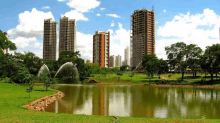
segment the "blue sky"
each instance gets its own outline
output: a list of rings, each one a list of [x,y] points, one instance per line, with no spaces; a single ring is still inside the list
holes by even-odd
[[[56,0],[36,1],[26,0],[8,0],[1,3],[0,6],[1,17],[0,22],[0,29],[5,32],[8,32],[11,41],[15,42],[18,48],[18,52],[30,51],[42,58],[43,28],[43,19],[52,18],[59,23],[59,18],[64,15],[77,20],[77,42],[78,48],[83,58],[92,60],[92,36],[97,30],[104,31],[111,31],[110,55],[122,55],[122,61],[124,58],[124,50],[126,46],[130,46],[129,31],[130,33],[130,16],[134,10],[143,8],[151,10],[153,4],[156,18],[156,55],[160,58],[166,59],[166,55],[164,49],[164,47],[177,42],[182,41],[188,44],[193,43],[198,45],[203,49],[208,45],[219,43],[220,9],[219,11],[220,0],[214,0],[205,1],[197,0],[154,0],[111,0]]]

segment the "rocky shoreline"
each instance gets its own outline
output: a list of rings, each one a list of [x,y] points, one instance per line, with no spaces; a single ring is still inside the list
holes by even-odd
[[[60,91],[59,90],[56,94],[48,96],[46,96],[42,98],[36,100],[28,104],[21,106],[24,108],[28,108],[30,110],[34,110],[38,111],[45,112],[45,108],[49,105],[55,101],[60,99],[64,97],[66,95],[62,92]]]

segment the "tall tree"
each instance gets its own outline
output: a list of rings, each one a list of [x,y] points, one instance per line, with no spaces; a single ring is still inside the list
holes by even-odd
[[[217,74],[220,70],[220,44],[214,44],[214,45],[206,47],[205,53],[204,54],[201,58],[201,62],[202,60],[201,65],[203,70],[207,70],[210,74],[211,76],[211,80],[213,83],[213,74],[215,73]]]
[[[6,32],[2,32],[0,29],[0,54],[3,54],[3,49],[5,49],[9,48],[11,50],[16,50],[17,49],[15,44],[12,42],[6,37],[7,33]]]
[[[183,81],[184,74],[186,70],[187,66],[186,62],[185,61],[187,58],[186,54],[187,54],[186,50],[187,46],[184,42],[178,42],[174,44],[173,44],[170,46],[165,47],[165,49],[169,63],[170,67],[170,70],[180,71],[182,74],[182,79]]]
[[[193,73],[193,77],[195,78],[196,77],[196,73],[200,68],[200,56],[201,56],[203,51],[202,50],[201,48],[194,44],[189,44],[191,45],[187,45],[186,50],[186,57],[185,61],[187,62],[187,66],[191,69]]]

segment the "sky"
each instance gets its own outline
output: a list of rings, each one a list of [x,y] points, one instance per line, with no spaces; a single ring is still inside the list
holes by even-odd
[[[220,0],[211,0],[207,1],[203,0],[146,0],[45,0],[47,1],[40,0],[36,1],[28,0],[7,0],[1,2],[0,7],[1,18],[0,19],[0,30],[7,32],[11,41],[15,43],[17,47],[17,51],[22,53],[30,51],[42,58],[43,54],[43,27],[44,19],[52,18],[53,20],[58,22],[58,31],[59,29],[59,18],[65,15],[71,19],[76,19],[77,27],[76,37],[78,49],[80,52],[82,58],[92,60],[92,42],[95,31],[110,31],[110,55],[121,55],[124,61],[124,49],[128,46],[130,46],[130,17],[135,9],[146,9],[151,10],[154,5],[156,30],[155,49],[157,57],[160,58],[167,59],[165,47],[177,42],[184,42],[187,44],[196,44],[204,50],[208,46],[219,43],[220,11],[219,7],[220,3]],[[59,39],[57,45],[59,44]]]

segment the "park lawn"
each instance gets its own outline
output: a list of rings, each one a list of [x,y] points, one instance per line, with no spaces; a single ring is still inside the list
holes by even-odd
[[[34,111],[23,108],[22,109],[22,105],[29,103],[32,101],[42,97],[56,93],[57,91],[53,90],[45,91],[45,88],[38,86],[34,86],[34,90],[31,94],[31,98],[28,98],[28,93],[25,92],[25,91],[27,87],[16,84],[4,83],[4,81],[0,81],[0,95],[1,93],[0,100],[0,122],[63,122],[86,123],[108,123],[115,121],[115,118],[111,116],[86,115],[73,114],[69,114],[59,113],[57,114],[49,112],[42,112]],[[192,122],[210,122],[214,123],[220,121],[217,119],[192,119],[170,118],[167,119],[163,118],[153,118],[131,117],[119,117],[119,123],[133,123],[140,122],[138,123],[155,122],[168,122],[175,123],[176,121],[187,122],[191,121]]]
[[[139,73],[135,73],[133,77],[131,79],[130,75],[129,77],[130,73],[123,73],[123,75],[111,74],[106,74],[105,78],[103,75],[99,74],[94,74],[93,73],[94,77],[89,77],[92,78],[93,78],[97,80],[98,82],[103,83],[142,83],[147,84],[149,83],[149,79],[146,74]],[[152,80],[158,80],[160,79],[156,76],[153,76],[155,77],[150,79]]]
[[[0,122],[74,122],[78,123],[76,122],[82,123],[80,122],[89,123],[98,123],[96,122],[103,123],[112,123],[115,119],[114,117],[104,116],[99,116],[93,115],[89,116],[85,115],[68,114],[58,113],[58,114],[47,112],[42,112],[34,111],[23,108],[22,109],[22,105],[24,105],[39,98],[49,95],[55,94],[57,91],[54,90],[44,91],[46,89],[39,86],[34,86],[34,89],[32,93],[31,91],[31,98],[28,98],[28,93],[24,91],[28,88],[17,84],[13,84],[0,82]]]
[[[219,119],[195,119],[179,118],[151,118],[135,117],[119,117],[119,122],[117,123],[219,123],[220,121]]]

